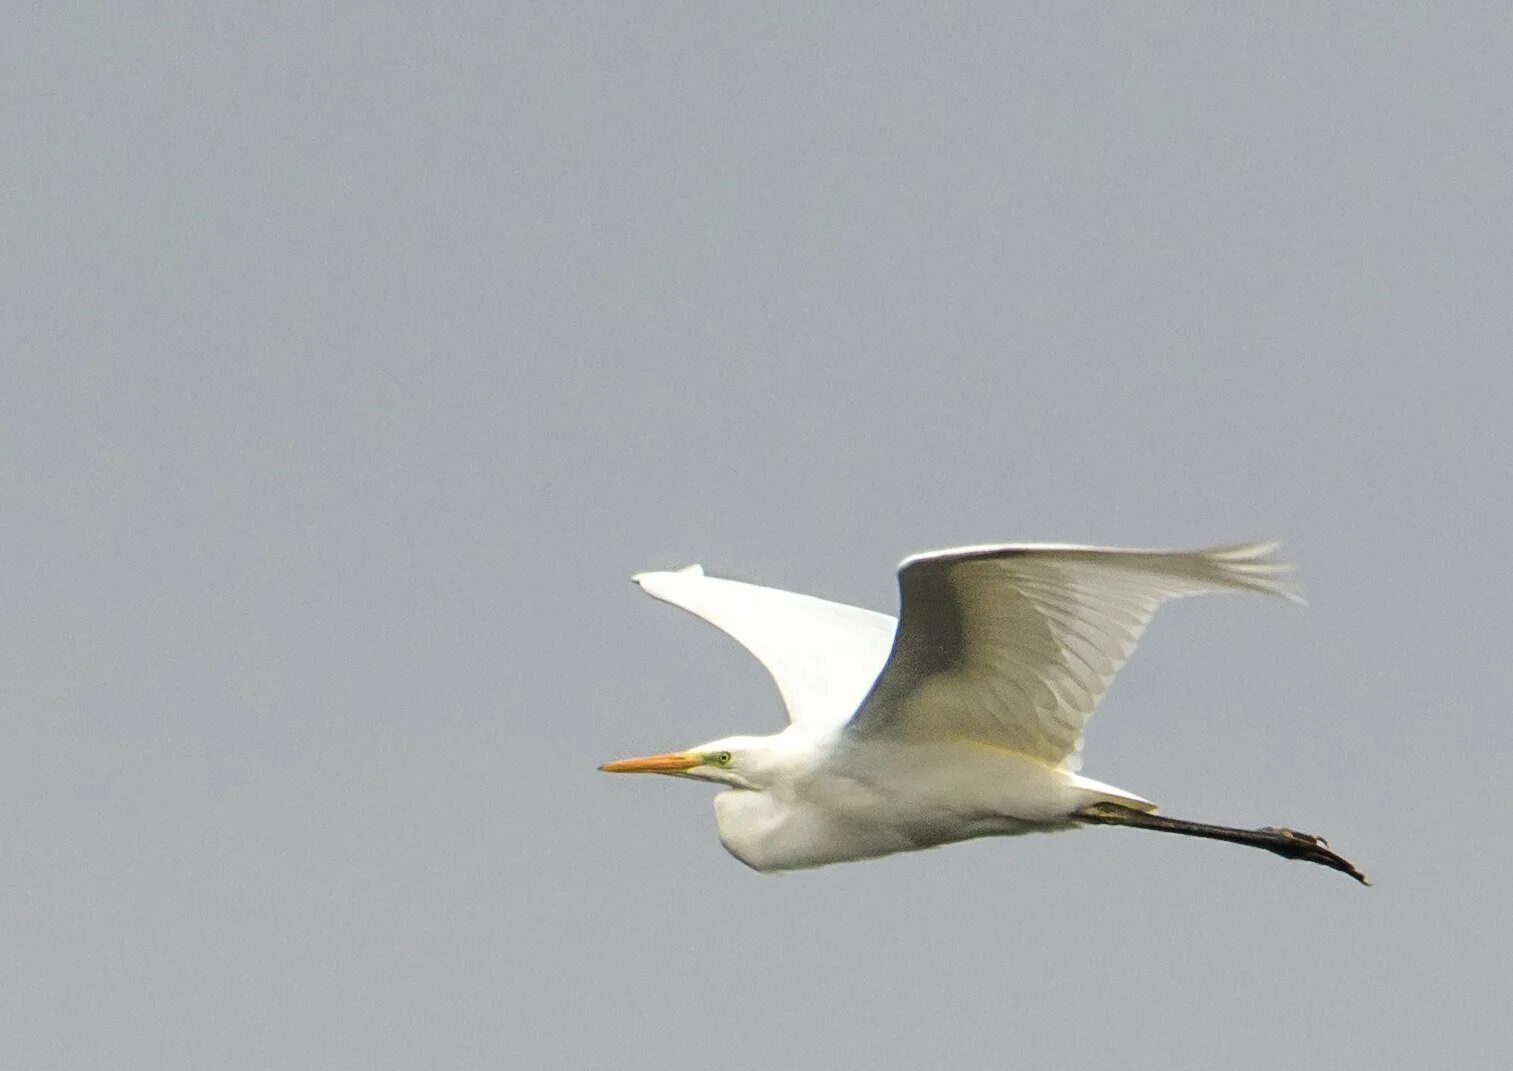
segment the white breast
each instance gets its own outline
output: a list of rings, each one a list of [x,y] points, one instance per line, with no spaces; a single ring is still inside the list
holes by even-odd
[[[782,801],[765,792],[734,790],[720,793],[715,799],[716,818],[721,841],[729,852],[748,866],[762,872],[815,867],[837,862],[877,857],[922,846],[901,829],[869,823],[858,823],[812,803]]]

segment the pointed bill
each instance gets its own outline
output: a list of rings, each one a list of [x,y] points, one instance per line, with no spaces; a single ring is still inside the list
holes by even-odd
[[[681,773],[701,764],[703,758],[697,754],[686,752],[676,752],[643,757],[619,760],[602,764],[599,768],[602,772],[621,773],[661,773],[670,774]]]

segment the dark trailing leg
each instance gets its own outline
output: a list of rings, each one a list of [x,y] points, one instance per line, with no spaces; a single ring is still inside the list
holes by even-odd
[[[1267,850],[1286,858],[1302,860],[1329,867],[1350,875],[1364,885],[1370,884],[1362,873],[1350,862],[1330,849],[1324,838],[1287,829],[1270,827],[1250,830],[1176,819],[1137,810],[1114,803],[1098,803],[1085,808],[1074,817],[1087,824],[1122,825],[1249,845]]]

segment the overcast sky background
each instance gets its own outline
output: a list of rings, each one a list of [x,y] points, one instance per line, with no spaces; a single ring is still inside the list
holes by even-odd
[[[1513,330],[1513,27],[1500,10],[1358,6],[512,5],[175,9],[158,17],[84,3],[10,15],[4,47],[0,294],[0,1066],[19,1068],[949,1067],[1184,1068],[1491,1067],[1508,1052],[1510,838],[1510,334]],[[689,563],[891,612],[894,562],[915,549],[1008,539],[1186,546],[1285,537],[1312,603],[1210,598],[1167,608],[1091,725],[1085,770],[1188,817],[1322,832],[1378,884],[1224,845],[1117,829],[991,842],[771,878],[745,870],[718,845],[707,786],[599,775],[597,762],[782,725],[777,695],[757,664],[717,632],[634,591],[630,572]]]

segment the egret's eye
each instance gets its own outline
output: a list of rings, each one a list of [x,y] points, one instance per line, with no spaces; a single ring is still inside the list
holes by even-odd
[[[715,765],[722,767],[726,767],[730,766],[733,760],[732,754],[728,751],[721,751],[714,754],[713,759]]]

